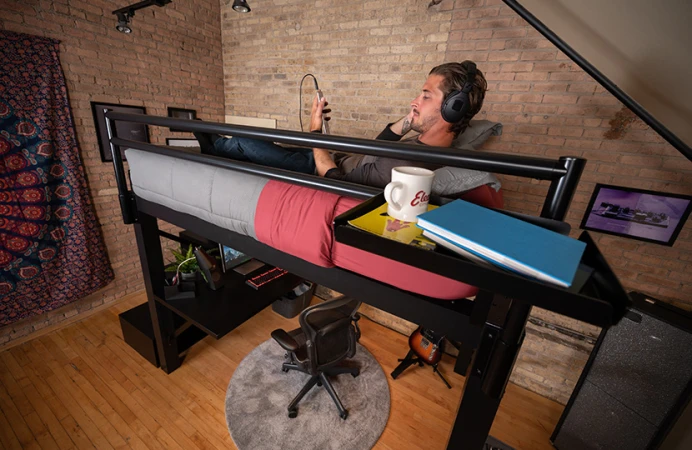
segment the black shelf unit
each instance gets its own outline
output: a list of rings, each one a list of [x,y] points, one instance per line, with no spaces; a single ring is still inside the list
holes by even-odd
[[[302,282],[302,278],[289,273],[263,286],[258,291],[245,283],[246,277],[232,270],[223,274],[224,286],[217,290],[213,290],[201,279],[190,283],[186,290],[193,291],[194,297],[175,296],[173,292],[177,289],[166,286],[163,297],[154,296],[157,304],[172,312],[172,322],[178,355],[182,355],[193,345],[208,335],[218,340]],[[121,327],[125,341],[155,366],[160,367],[160,359],[156,347],[151,315],[148,305],[144,303],[120,314]],[[207,250],[218,248],[218,244],[195,233],[186,230],[180,232],[178,237],[159,230],[159,236],[180,242],[183,247],[189,244],[201,246]],[[170,283],[173,273],[167,272],[165,278]],[[273,267],[265,264],[263,270]]]
[[[195,298],[174,298],[164,299],[156,297],[156,302],[174,313],[174,325],[177,330],[179,354],[183,352],[207,335],[219,339],[256,314],[302,282],[302,278],[289,273],[256,290],[247,285],[243,275],[231,271],[224,274],[224,287],[215,291],[210,289],[204,281],[195,281]],[[143,304],[119,314],[124,335],[126,327],[132,327],[143,335],[141,339],[154,341],[151,317],[147,305]],[[139,336],[134,344],[127,342],[142,354]],[[191,325],[201,333],[187,333],[187,329]],[[144,356],[158,367],[158,357],[155,362],[150,357]],[[272,266],[264,266],[265,270]]]
[[[302,282],[302,278],[292,274],[287,274],[257,290],[246,285],[243,276],[234,272],[224,273],[225,286],[217,291],[212,290],[202,281],[196,281],[194,298],[176,298],[165,300],[157,297],[156,302],[172,312],[178,356],[182,355],[193,345],[207,336],[219,339],[256,314]],[[119,318],[124,340],[141,355],[158,368],[160,364],[149,306],[146,302],[120,314]]]
[[[170,299],[166,300],[156,297],[157,302],[216,339],[219,339],[253,316],[299,284],[303,279],[289,273],[256,290],[245,284],[245,277],[233,271],[224,274],[224,286],[217,291],[212,290],[202,281],[197,282],[195,298]]]

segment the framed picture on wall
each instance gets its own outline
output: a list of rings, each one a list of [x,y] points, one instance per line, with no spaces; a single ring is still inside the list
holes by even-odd
[[[192,120],[196,119],[196,112],[195,110],[179,108],[172,107],[168,107],[168,117]],[[170,131],[177,132],[184,132],[187,130],[182,130],[171,128],[170,127]]]
[[[104,112],[105,110],[137,114],[146,114],[146,107],[97,102],[92,101],[91,106],[98,142],[99,149],[102,162],[108,162],[113,160],[109,143]],[[149,143],[148,125],[129,122],[119,121],[115,121],[115,133],[119,138]],[[125,152],[126,148],[115,148],[121,152],[122,159],[125,160]]]
[[[665,245],[672,246],[692,210],[692,196],[681,195],[601,184],[597,184],[581,224],[583,229]]]

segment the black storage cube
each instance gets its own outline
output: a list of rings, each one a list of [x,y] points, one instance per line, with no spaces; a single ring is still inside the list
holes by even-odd
[[[143,357],[156,367],[160,366],[156,344],[148,302],[142,304],[120,314],[119,318],[124,341],[139,353]],[[183,353],[193,345],[205,337],[206,333],[194,326],[191,326],[180,333],[176,340],[179,353]],[[174,327],[178,328],[185,324],[185,320],[176,314],[173,314]]]
[[[144,303],[120,314],[119,318],[124,341],[134,349],[142,356],[156,367],[160,365],[158,359],[154,334],[152,326],[148,303]]]

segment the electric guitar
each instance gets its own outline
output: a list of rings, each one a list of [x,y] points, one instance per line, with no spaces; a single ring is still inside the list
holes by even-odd
[[[409,338],[409,345],[412,351],[424,362],[430,365],[435,365],[440,361],[444,348],[444,335],[438,334],[431,330],[419,326],[411,335]]]

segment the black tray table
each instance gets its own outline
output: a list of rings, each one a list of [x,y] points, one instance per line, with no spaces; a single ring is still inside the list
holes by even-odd
[[[624,315],[630,303],[630,299],[588,233],[584,231],[578,239],[587,244],[580,266],[591,273],[585,282],[575,284],[569,288],[565,288],[509,272],[499,268],[484,266],[442,249],[426,250],[375,235],[351,226],[347,222],[374,210],[385,202],[384,195],[380,194],[335,218],[334,223],[335,239],[341,243],[453,279],[476,286],[482,290],[496,293],[598,326],[609,326],[618,322]],[[562,231],[562,222],[499,211],[550,229]]]

